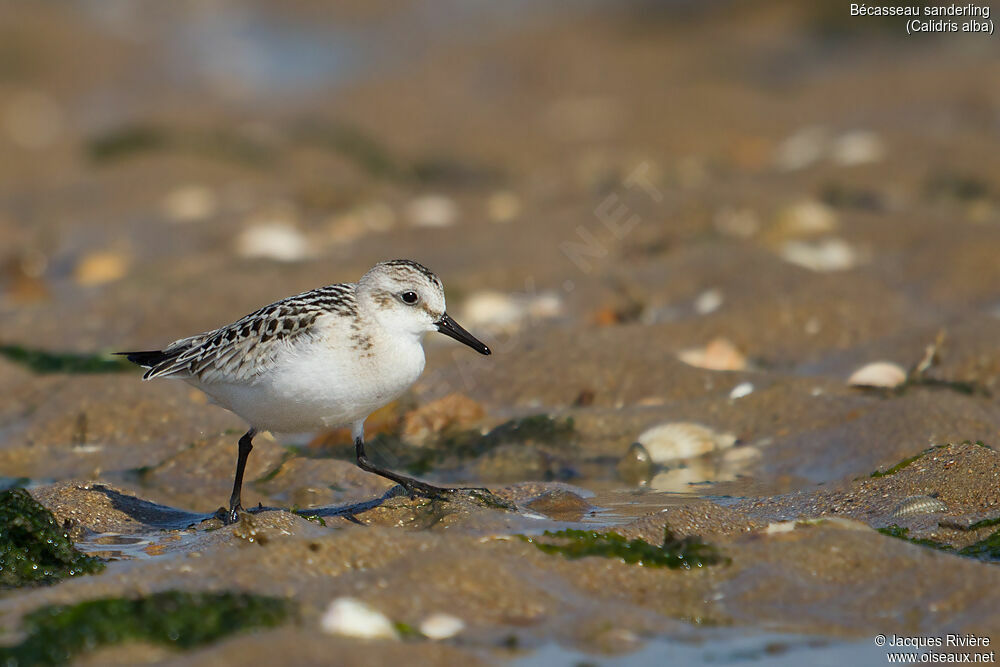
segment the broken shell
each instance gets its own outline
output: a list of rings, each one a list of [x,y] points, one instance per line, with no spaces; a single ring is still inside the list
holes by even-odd
[[[398,639],[398,634],[394,626],[386,616],[358,599],[347,597],[341,597],[332,601],[320,620],[321,629],[328,634],[332,634],[370,639]]]
[[[688,422],[673,422],[656,426],[646,430],[638,437],[638,443],[646,448],[653,462],[658,463],[696,457],[732,447],[736,442],[736,437],[729,433],[720,433],[704,425]]]
[[[465,624],[462,620],[452,615],[441,613],[435,613],[423,620],[419,627],[420,632],[429,639],[440,640],[452,637],[464,630]]]
[[[782,246],[781,257],[788,262],[816,272],[830,272],[850,269],[858,264],[858,256],[855,250],[845,241],[839,238],[827,238],[814,241],[789,241]]]
[[[926,514],[944,512],[948,509],[947,505],[942,501],[936,498],[925,495],[917,495],[906,498],[892,511],[892,517],[898,518],[921,514]]]
[[[746,357],[737,349],[735,345],[725,338],[716,338],[711,341],[703,348],[696,348],[681,351],[677,356],[681,361],[692,366],[710,370],[727,371],[744,370],[747,366]]]
[[[868,364],[856,370],[848,380],[848,384],[854,386],[870,387],[893,388],[899,386],[907,380],[907,373],[903,368],[893,362],[880,361]]]

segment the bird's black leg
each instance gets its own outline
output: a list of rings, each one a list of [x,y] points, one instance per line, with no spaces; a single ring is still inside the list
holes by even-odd
[[[251,427],[240,439],[238,445],[238,458],[233,489],[229,504],[229,510],[224,523],[231,524],[239,520],[238,512],[243,509],[241,503],[241,492],[244,473],[248,457],[253,447],[252,440],[256,433],[255,429]]]
[[[455,493],[457,489],[434,486],[407,476],[401,475],[375,465],[366,456],[363,437],[356,435],[355,440],[357,463],[362,470],[381,476],[395,482],[403,487],[411,497],[418,495],[430,498],[438,498]]]

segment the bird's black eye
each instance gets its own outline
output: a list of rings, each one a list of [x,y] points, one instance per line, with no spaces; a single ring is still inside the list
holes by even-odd
[[[409,305],[416,304],[419,298],[416,292],[411,291],[407,291],[400,294],[400,299],[405,303]]]

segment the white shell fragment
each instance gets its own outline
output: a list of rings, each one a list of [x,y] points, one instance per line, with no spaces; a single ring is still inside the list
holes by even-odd
[[[884,361],[878,361],[866,365],[856,370],[848,380],[848,384],[852,386],[890,388],[897,387],[906,381],[907,377],[906,371],[895,363]]]
[[[698,295],[693,303],[695,312],[700,315],[704,315],[712,313],[720,308],[723,303],[724,299],[723,293],[718,288],[713,288],[705,291]]]
[[[266,223],[250,227],[241,233],[237,240],[236,248],[239,255],[245,258],[262,258],[288,262],[298,261],[305,258],[308,254],[308,242],[305,236],[293,226],[283,223]]]
[[[412,225],[417,227],[434,228],[439,228],[451,226],[456,222],[459,213],[457,204],[450,198],[443,195],[430,194],[415,198],[406,206],[406,215]]]
[[[752,383],[748,382],[744,382],[735,386],[730,392],[729,397],[732,401],[749,395],[754,391],[754,387]]]
[[[696,457],[732,447],[736,441],[736,437],[729,433],[720,433],[703,425],[690,422],[672,422],[655,426],[643,432],[638,438],[638,442],[646,448],[653,462],[658,463]]]
[[[394,626],[386,616],[358,599],[347,597],[342,597],[333,600],[321,618],[320,623],[322,629],[325,633],[368,639],[398,639],[398,634]]]
[[[939,499],[924,495],[910,496],[904,500],[896,507],[892,513],[892,517],[898,518],[915,515],[944,512],[948,509],[946,504]]]
[[[847,270],[852,268],[858,264],[859,260],[857,253],[847,242],[839,238],[826,238],[812,241],[795,240],[786,242],[782,248],[781,255],[784,260],[807,269],[818,272],[829,272]]]
[[[443,613],[435,613],[423,620],[419,627],[419,632],[430,639],[439,640],[447,639],[456,635],[465,629],[465,623],[460,619],[454,616]]]
[[[724,371],[737,371],[746,369],[747,363],[745,355],[731,342],[724,338],[715,338],[702,348],[693,348],[684,350],[678,353],[678,359],[688,365],[709,370]]]

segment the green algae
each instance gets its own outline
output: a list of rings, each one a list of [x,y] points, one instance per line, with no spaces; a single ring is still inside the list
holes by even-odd
[[[100,572],[105,564],[99,559],[87,556],[75,549],[67,534],[57,523],[52,514],[38,503],[24,489],[16,488],[0,492],[0,587],[16,587],[52,583],[67,577]]]
[[[532,544],[547,554],[559,554],[569,559],[576,559],[592,556],[620,559],[627,563],[650,567],[667,567],[673,569],[689,569],[730,562],[728,558],[721,555],[715,547],[694,536],[675,538],[669,529],[665,526],[663,545],[656,546],[638,538],[630,540],[615,532],[603,532],[569,529],[558,531],[545,531],[544,537],[558,539],[559,544],[521,535],[517,537]]]
[[[949,446],[945,445],[936,445],[928,448],[916,455],[904,459],[888,469],[883,471],[877,470],[870,473],[869,477],[874,478],[879,478],[889,476],[895,474],[933,451]]]
[[[185,649],[196,647],[234,633],[261,627],[274,627],[284,622],[292,612],[291,603],[283,599],[242,593],[196,593],[180,591],[167,591],[136,599],[122,598],[102,598],[65,606],[47,606],[25,615],[22,624],[26,637],[20,644],[0,648],[0,664],[10,667],[63,664],[84,652],[104,646],[131,641],[145,641]]]
[[[120,127],[98,135],[88,140],[85,146],[86,155],[95,163],[113,163],[144,154],[167,152],[185,153],[232,163],[253,166],[265,166],[274,159],[273,151],[263,143],[241,133],[223,127],[207,129],[172,128],[151,124],[134,124]]]
[[[0,355],[10,361],[26,367],[33,372],[39,374],[65,373],[70,374],[85,374],[116,373],[136,370],[135,366],[124,359],[113,358],[100,354],[85,354],[53,352],[12,344],[2,344],[0,348]]]
[[[893,524],[886,527],[877,529],[879,533],[907,541],[913,544],[984,561],[995,562],[1000,562],[1000,530],[994,532],[987,537],[971,545],[958,549],[948,544],[929,539],[913,538],[909,536],[909,529]],[[995,525],[996,519],[977,523],[972,526],[981,526]]]

